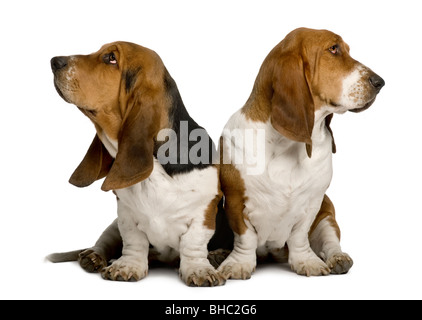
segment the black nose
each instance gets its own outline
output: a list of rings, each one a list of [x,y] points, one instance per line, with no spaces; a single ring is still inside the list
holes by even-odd
[[[375,74],[371,76],[370,76],[369,80],[372,86],[379,91],[385,85],[385,81],[379,76]]]
[[[61,56],[59,57],[55,57],[51,59],[51,67],[53,72],[57,72],[56,71],[61,69],[67,66],[68,58],[66,57]]]

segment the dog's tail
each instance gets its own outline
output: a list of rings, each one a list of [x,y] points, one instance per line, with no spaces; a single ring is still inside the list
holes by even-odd
[[[47,256],[46,259],[51,262],[56,263],[74,261],[78,261],[79,257],[79,254],[85,250],[86,249],[81,249],[79,250],[71,251],[67,252],[57,253],[53,253]]]

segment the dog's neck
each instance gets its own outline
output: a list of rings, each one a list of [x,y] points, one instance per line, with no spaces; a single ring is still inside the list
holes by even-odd
[[[109,153],[115,159],[118,151],[118,141],[110,138],[105,132],[104,130],[98,131],[100,130],[97,130],[97,134],[103,144]]]
[[[328,133],[331,139],[331,136],[328,131],[326,123],[326,117],[333,113],[330,107],[325,107],[325,106],[315,111],[314,128],[313,126],[312,137],[313,144],[317,143],[322,140],[326,139]]]

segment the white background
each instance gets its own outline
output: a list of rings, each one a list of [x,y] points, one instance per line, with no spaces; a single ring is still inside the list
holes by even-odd
[[[0,139],[0,198],[0,299],[346,299],[421,299],[422,234],[421,104],[421,10],[419,1],[265,1],[123,1],[17,1],[2,4],[0,12]],[[292,273],[287,265],[260,266],[249,281],[228,281],[225,286],[216,288],[189,288],[182,283],[175,270],[168,268],[153,269],[145,280],[135,283],[107,282],[97,274],[87,274],[76,263],[54,264],[43,261],[46,254],[91,246],[116,215],[115,196],[100,190],[100,181],[85,189],[74,188],[67,181],[85,153],[95,133],[93,125],[72,105],[65,103],[55,91],[49,61],[55,55],[87,54],[98,50],[104,43],[120,40],[135,42],[158,52],[177,84],[191,116],[208,130],[216,141],[230,115],[242,106],[248,97],[259,68],[267,53],[292,30],[301,26],[331,30],[341,35],[350,46],[352,56],[382,76],[386,83],[374,105],[363,113],[334,116],[332,127],[337,145],[337,153],[334,157],[334,177],[328,192],[336,207],[338,220],[342,231],[342,245],[356,263],[347,275],[305,278]]]

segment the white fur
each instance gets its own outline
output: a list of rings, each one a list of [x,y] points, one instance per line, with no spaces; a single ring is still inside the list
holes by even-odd
[[[357,66],[343,81],[342,90],[340,101],[340,105],[347,110],[355,107],[358,105],[362,104],[364,88],[363,84],[360,80],[365,69],[361,66]]]
[[[327,219],[323,219],[318,225],[312,233],[310,239],[311,245],[312,243],[312,248],[319,256],[325,260],[328,258],[338,254],[343,254],[340,246],[338,237]],[[318,241],[318,239],[324,239],[324,242]]]
[[[148,264],[149,243],[153,246],[152,252],[156,258],[165,262],[172,261],[180,255],[180,275],[185,282],[201,280],[191,280],[196,276],[212,275],[216,278],[215,271],[207,259],[207,245],[214,232],[204,225],[205,213],[210,203],[218,194],[218,176],[216,167],[212,166],[201,170],[195,169],[190,172],[173,176],[169,176],[158,161],[154,158],[154,167],[150,177],[128,188],[115,190],[118,200],[118,225],[124,244],[122,257],[113,263],[105,272],[116,273],[116,268],[121,273],[134,273],[139,280],[147,274]],[[117,143],[103,134],[102,140],[111,155],[115,156],[117,152]]]
[[[245,185],[245,199],[244,215],[248,218],[244,220],[248,228],[244,235],[235,234],[235,243],[234,250],[219,268],[223,275],[234,278],[249,278],[256,265],[256,252],[263,254],[277,252],[287,244],[289,249],[289,262],[293,270],[300,274],[313,275],[327,274],[338,261],[351,265],[351,258],[346,254],[341,252],[339,240],[329,222],[324,220],[319,224],[312,239],[312,250],[309,242],[308,233],[320,209],[323,198],[332,178],[332,138],[325,124],[325,117],[332,113],[343,113],[349,110],[363,107],[374,98],[368,79],[370,70],[360,64],[343,79],[337,106],[323,106],[315,112],[315,119],[312,135],[312,158],[308,157],[304,143],[299,143],[288,139],[275,130],[269,120],[265,123],[248,120],[240,109],[231,117],[223,131],[224,163],[232,163],[240,173]],[[265,131],[265,156],[258,159],[254,153],[257,148],[246,145],[246,133],[251,130],[255,133],[256,141],[260,132]],[[251,170],[251,164],[256,163],[264,164],[262,170]],[[315,252],[328,263],[326,264],[316,255]],[[341,266],[334,272],[342,272]]]
[[[264,123],[247,120],[242,112],[238,110],[227,123],[225,133],[230,132],[230,128],[243,129],[265,130],[265,170],[260,174],[249,175],[247,164],[251,163],[248,159],[251,155],[248,148],[239,144],[233,145],[234,140],[223,137],[224,148],[234,150],[245,155],[244,161],[240,164],[233,162],[244,180],[246,189],[245,193],[246,199],[244,213],[247,217],[248,230],[244,235],[235,235],[235,250],[223,264],[220,268],[225,273],[229,272],[233,276],[237,272],[237,277],[244,278],[254,270],[256,257],[255,250],[274,249],[282,248],[287,242],[289,246],[289,261],[293,269],[299,272],[303,268],[305,273],[315,274],[328,271],[326,266],[313,252],[310,248],[307,234],[313,221],[320,208],[324,194],[330,183],[332,174],[331,136],[326,128],[324,119],[326,111],[317,112],[312,137],[313,144],[312,158],[307,157],[305,144],[292,141],[284,137],[273,128],[270,121]]]
[[[370,71],[367,67],[359,63],[356,68],[346,77],[343,80],[342,85],[342,89],[340,98],[339,102],[339,106],[335,107],[332,111],[338,113],[343,113],[349,110],[362,107],[369,102],[371,95],[368,90],[369,82],[367,79]]]
[[[72,81],[73,81],[75,74],[75,68],[73,62],[75,59],[75,57],[71,56],[70,58],[69,56],[68,63],[70,67],[67,70],[65,76],[68,84],[69,83]]]
[[[127,188],[116,190],[119,201],[119,224],[128,223],[132,220],[137,225],[137,229],[145,234],[151,244],[160,252],[166,252],[168,247],[180,252],[180,238],[186,234],[190,226],[196,222],[203,224],[205,217],[204,213],[208,205],[218,193],[217,186],[217,171],[215,167],[211,167],[201,170],[194,170],[190,173],[177,175],[170,177],[164,170],[160,163],[154,158],[154,170],[148,178],[141,182]],[[199,183],[204,180],[207,183]],[[210,231],[211,237],[214,231]]]

